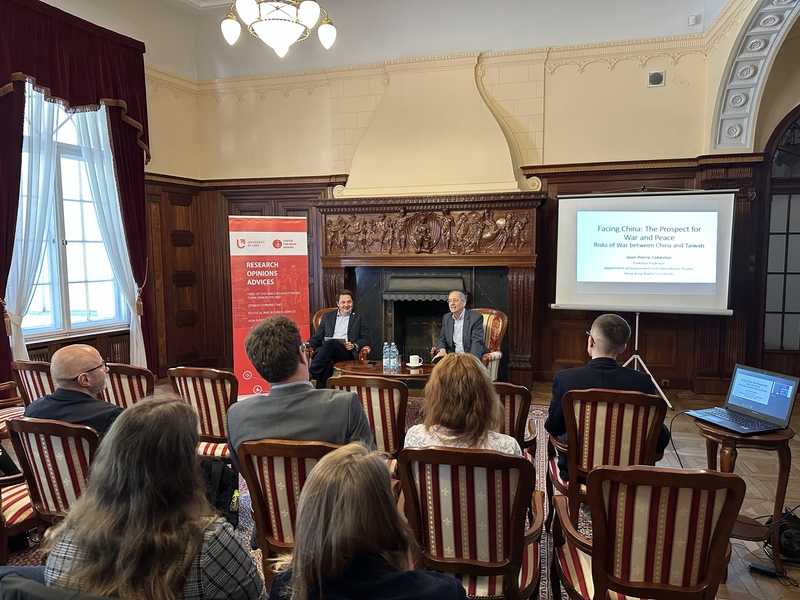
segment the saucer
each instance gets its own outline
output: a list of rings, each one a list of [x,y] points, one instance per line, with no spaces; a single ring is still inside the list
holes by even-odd
[[[417,368],[421,368],[423,365],[423,363],[421,362],[417,364],[407,363],[406,364],[409,368],[413,369]]]

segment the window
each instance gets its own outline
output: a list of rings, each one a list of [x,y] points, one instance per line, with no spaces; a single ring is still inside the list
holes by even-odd
[[[54,194],[52,215],[45,215],[47,236],[43,258],[30,305],[21,322],[26,338],[39,335],[67,334],[128,325],[129,320],[128,311],[116,282],[101,234],[87,179],[89,175],[80,149],[73,115],[58,107],[56,125],[56,158],[54,172]],[[24,196],[27,190],[30,138],[29,123],[26,119],[21,188]],[[105,109],[93,114],[105,120]]]

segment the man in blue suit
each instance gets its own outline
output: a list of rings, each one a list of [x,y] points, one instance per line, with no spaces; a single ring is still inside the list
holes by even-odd
[[[310,379],[316,379],[316,387],[321,389],[326,387],[327,381],[333,374],[333,367],[336,362],[356,359],[361,348],[370,344],[370,334],[367,324],[360,315],[353,311],[353,293],[346,289],[342,289],[337,295],[337,311],[330,311],[322,317],[320,325],[309,340],[308,344],[314,351],[309,371]]]
[[[479,360],[489,351],[484,344],[483,316],[477,312],[466,309],[466,297],[464,293],[456,290],[450,292],[448,299],[450,312],[443,316],[440,335],[435,347],[436,353],[432,361],[436,362],[448,353],[470,353],[476,356]]]
[[[620,366],[615,358],[626,349],[631,330],[629,325],[623,318],[613,314],[603,314],[594,321],[588,334],[587,351],[592,358],[584,367],[570,368],[555,373],[551,401],[545,427],[548,432],[566,442],[566,429],[562,405],[563,396],[567,391],[594,388],[600,388],[642,392],[655,395],[655,388],[651,377],[646,373]],[[664,424],[657,443],[657,452],[663,452],[671,438],[669,429]],[[559,454],[558,463],[562,478],[567,481],[566,455]]]

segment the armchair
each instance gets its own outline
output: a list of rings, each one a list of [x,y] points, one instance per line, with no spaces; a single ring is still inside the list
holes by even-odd
[[[312,320],[312,333],[316,331],[320,324],[322,317],[327,313],[338,309],[335,307],[330,307],[328,308],[323,308],[315,313]],[[358,360],[363,363],[366,362],[368,356],[371,350],[371,346],[365,345],[359,349],[358,356]],[[309,364],[311,362],[313,354],[313,348],[307,345],[306,354]]]
[[[497,379],[499,370],[499,364],[503,355],[500,349],[501,345],[507,326],[507,315],[503,312],[495,309],[487,308],[473,308],[474,311],[482,314],[483,318],[484,336],[484,345],[489,349],[489,353],[485,354],[481,359],[483,364],[489,371],[492,382]],[[430,356],[433,360],[436,351],[435,347],[431,348]]]

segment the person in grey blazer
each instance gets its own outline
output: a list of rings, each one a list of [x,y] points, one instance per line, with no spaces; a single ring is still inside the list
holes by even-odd
[[[365,320],[353,310],[353,295],[349,290],[343,289],[337,295],[337,310],[326,313],[322,318],[319,326],[307,343],[314,351],[309,369],[310,378],[316,380],[316,387],[323,390],[326,386],[328,379],[332,376],[336,362],[358,359],[358,353],[361,348],[370,345],[370,332]],[[329,337],[338,339],[324,340]],[[343,344],[340,339],[346,340]]]
[[[490,351],[484,344],[483,316],[477,312],[466,309],[466,295],[462,292],[455,290],[450,292],[448,299],[450,312],[443,316],[440,335],[435,347],[436,353],[432,360],[436,362],[448,353],[471,353],[480,360]],[[453,335],[458,325],[462,333],[460,337]]]
[[[289,318],[280,315],[266,319],[252,328],[245,341],[245,349],[248,357],[258,373],[271,385],[269,395],[256,395],[232,404],[227,414],[228,445],[234,465],[241,470],[237,454],[238,449],[243,441],[265,439],[320,441],[341,445],[359,440],[372,449],[376,448],[365,413],[356,394],[351,392],[328,390],[315,390],[310,383],[305,344],[302,340],[298,326]]]

